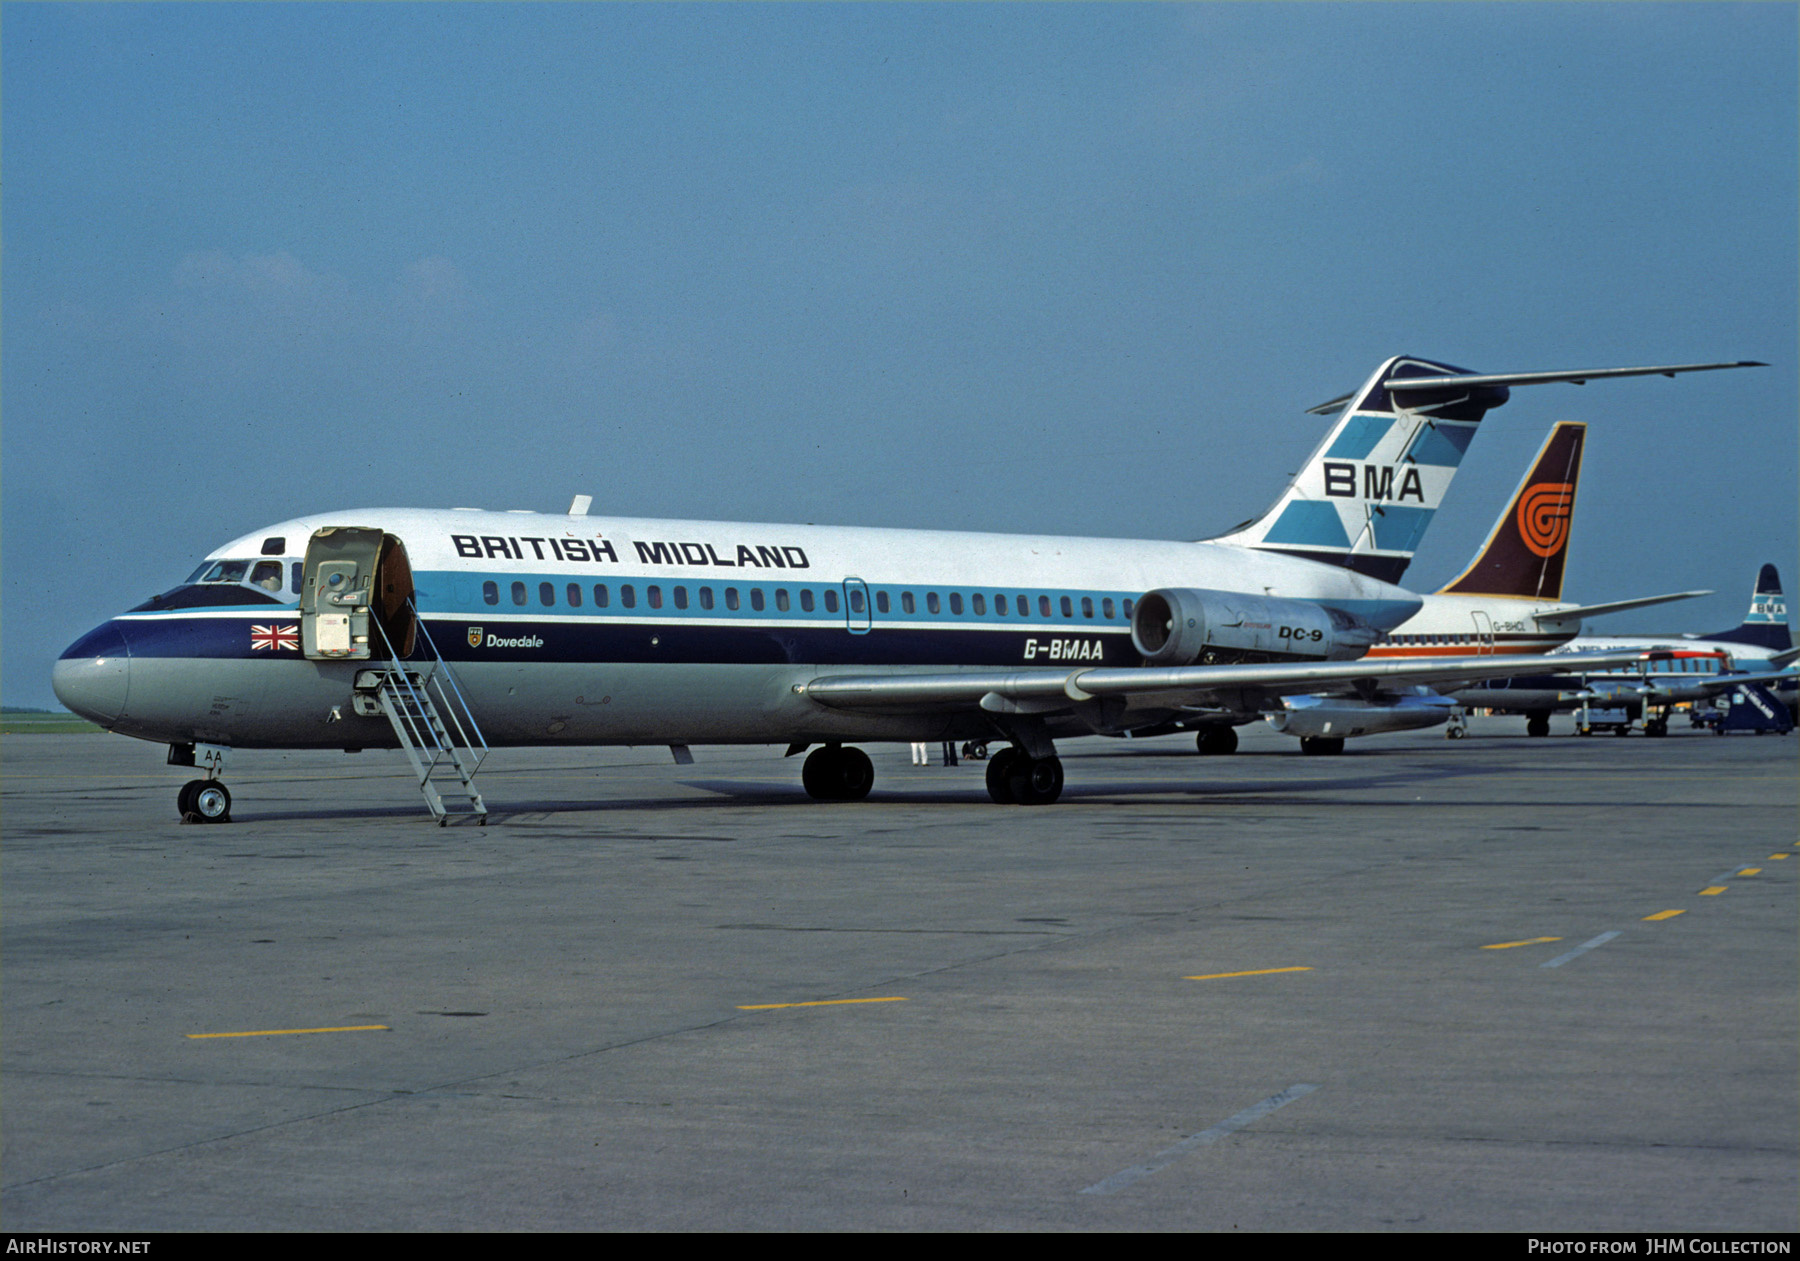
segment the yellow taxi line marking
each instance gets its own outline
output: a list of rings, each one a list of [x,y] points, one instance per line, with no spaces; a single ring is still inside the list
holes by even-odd
[[[1311,966],[1297,966],[1238,972],[1185,977],[1182,979],[1196,980],[1221,979],[1295,972],[1314,970]]]
[[[1706,888],[1699,891],[1699,896],[1715,896],[1720,895],[1726,891],[1726,887],[1714,885]]]
[[[184,1035],[191,1039],[201,1039],[268,1036],[365,1031],[389,1030],[390,1026],[382,1025],[353,1026],[232,1032],[201,1033]]]
[[[1479,948],[1489,950],[1497,950],[1559,941],[1563,938],[1547,936],[1524,940],[1486,945]]]
[[[1743,876],[1751,876],[1760,873],[1761,868],[1757,867],[1747,867],[1741,869],[1737,874]]]
[[[909,1001],[904,997],[877,997],[839,1000],[820,1000],[800,1002],[751,1005],[739,1005],[738,1010],[765,1010],[785,1008],[896,1002]]]
[[[1770,854],[1770,860],[1779,861],[1784,859],[1790,855],[1784,852],[1784,853]]]
[[[1644,921],[1658,921],[1672,918],[1686,912],[1681,909],[1673,909],[1663,911],[1644,917]]]

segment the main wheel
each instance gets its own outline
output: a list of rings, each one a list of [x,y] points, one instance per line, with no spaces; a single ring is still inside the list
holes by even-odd
[[[843,748],[839,771],[839,800],[859,801],[867,797],[873,786],[874,772],[871,759],[860,748]]]
[[[183,814],[184,821],[200,823],[225,823],[230,821],[231,796],[224,785],[215,781],[193,781],[182,790],[181,797],[186,799]]]
[[[1236,732],[1231,726],[1208,726],[1199,730],[1196,736],[1197,753],[1204,755],[1224,755],[1234,753],[1238,746],[1238,737]]]
[[[1530,714],[1527,718],[1526,734],[1530,737],[1545,737],[1549,735],[1550,729],[1550,720],[1547,715],[1537,714]]]
[[[1023,757],[1016,748],[1008,746],[993,755],[988,762],[985,774],[987,789],[992,800],[998,804],[1016,804],[1010,783],[1013,766]]]
[[[1319,737],[1302,737],[1300,741],[1302,752],[1309,755],[1335,755],[1343,753],[1344,737],[1317,736]]]
[[[1022,756],[1014,765],[1008,778],[1008,782],[1012,797],[1017,804],[1026,805],[1051,804],[1057,800],[1063,788],[1064,774],[1060,759],[1053,756],[1035,759]]]
[[[850,801],[863,800],[871,790],[874,776],[872,762],[861,749],[827,746],[810,753],[803,765],[802,780],[807,793],[817,800]]]

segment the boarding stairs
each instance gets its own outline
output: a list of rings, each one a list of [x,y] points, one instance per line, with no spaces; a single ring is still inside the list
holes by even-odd
[[[440,827],[446,825],[453,815],[485,823],[488,812],[473,780],[489,749],[465,697],[422,622],[415,618],[421,651],[408,660],[399,660],[377,619],[370,619],[388,649],[388,664],[357,671],[355,682],[359,712],[385,714],[410,762],[427,805]]]

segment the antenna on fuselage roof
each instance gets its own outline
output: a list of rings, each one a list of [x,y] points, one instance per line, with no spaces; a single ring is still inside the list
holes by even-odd
[[[588,516],[592,501],[592,496],[586,495],[576,495],[573,499],[567,515],[574,516]]]

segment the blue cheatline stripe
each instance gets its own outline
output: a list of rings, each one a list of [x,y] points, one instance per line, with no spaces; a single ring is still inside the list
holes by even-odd
[[[837,612],[825,610],[818,585],[812,612],[800,609],[796,587],[789,587],[790,609],[776,610],[772,587],[764,587],[764,610],[751,609],[748,586],[739,589],[738,609],[726,609],[725,586],[713,588],[713,609],[700,608],[700,588],[711,584],[644,582],[632,574],[638,606],[620,608],[618,579],[608,580],[609,606],[594,606],[592,577],[581,579],[582,606],[567,604],[568,575],[496,575],[504,604],[456,604],[441,597],[461,585],[478,598],[482,576],[428,574],[417,588],[418,604],[440,649],[452,660],[588,663],[837,664],[881,666],[1136,665],[1125,607],[1141,593],[982,589],[985,609],[976,614],[973,587],[960,588],[961,613],[952,613],[947,587],[873,587],[864,614],[846,614],[841,586]],[[111,623],[104,649],[97,630],[76,643],[85,652],[119,651],[121,633],[135,658],[300,659],[299,652],[264,635],[258,648],[251,628],[262,623],[297,633],[301,612],[290,605],[127,615]],[[1382,626],[1396,625],[1417,610],[1415,602],[1333,601],[1333,605]],[[649,585],[662,586],[663,608],[646,608]],[[511,582],[526,584],[527,604],[511,603]],[[686,588],[688,608],[673,608],[675,587]],[[550,584],[553,604],[542,606],[539,583]],[[1007,595],[1009,615],[995,612],[997,593]],[[904,612],[901,592],[914,593],[914,613]],[[931,614],[925,593],[939,594],[939,613]],[[1029,616],[1017,612],[1020,597],[1029,596]],[[1042,616],[1040,598],[1050,597],[1052,614]],[[876,592],[889,597],[886,612],[873,600]],[[1114,617],[1103,616],[1110,599]]]
[[[1454,468],[1459,466],[1476,432],[1476,425],[1441,420],[1426,426],[1416,439],[1409,454],[1411,459],[1418,464]]]
[[[1349,548],[1350,542],[1336,505],[1314,501],[1297,500],[1289,503],[1264,537],[1264,542],[1299,546]]]
[[[1129,666],[1139,662],[1125,626],[1083,621],[1049,629],[974,624],[928,627],[877,624],[871,633],[853,635],[843,622],[820,624],[702,624],[669,620],[606,620],[561,616],[496,618],[461,614],[425,618],[434,641],[447,660],[462,662],[773,665],[952,666],[1062,665]],[[298,648],[254,647],[248,618],[170,618],[126,619],[107,624],[122,632],[133,659],[167,658],[302,661]],[[297,644],[300,619],[291,615],[274,623],[291,629]]]
[[[851,620],[860,626],[872,615],[878,624],[1018,626],[1129,627],[1128,606],[1143,593],[1138,591],[1005,586],[884,584],[863,582],[864,609],[847,613],[848,597],[841,582],[751,581],[606,573],[449,574],[440,571],[415,575],[415,603],[422,613],[474,617],[512,614],[551,617],[566,615],[632,619],[730,621],[754,624],[811,623]],[[568,586],[579,587],[581,604],[569,604]],[[488,582],[495,585],[495,602],[488,603],[483,589]],[[632,587],[633,604],[625,606],[621,588]],[[596,603],[596,586],[605,588],[607,604]],[[751,595],[760,590],[765,606],[756,610]],[[776,592],[788,595],[788,608],[778,608]],[[736,591],[739,608],[728,608],[728,592]],[[803,608],[801,592],[811,593],[812,608]],[[551,603],[544,604],[540,588],[550,587]],[[710,593],[712,608],[703,607],[702,589]],[[825,593],[831,592],[836,608],[826,607]],[[522,587],[523,601],[515,599],[514,583]],[[649,603],[653,586],[661,605]],[[907,595],[912,596],[913,610],[904,607]],[[679,592],[687,607],[676,606]],[[1113,616],[1105,615],[1110,600]],[[1051,611],[1042,610],[1047,597]],[[999,612],[1002,597],[1007,611]]]
[[[1393,426],[1393,417],[1361,414],[1355,414],[1347,421],[1323,458],[1359,460],[1366,458]]]

